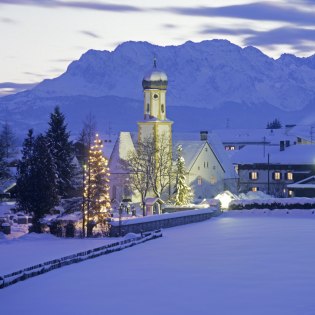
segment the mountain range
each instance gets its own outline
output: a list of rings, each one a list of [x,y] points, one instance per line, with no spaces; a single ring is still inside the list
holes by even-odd
[[[286,53],[277,59],[272,59],[253,46],[242,48],[225,40],[212,40],[195,43],[190,41],[178,46],[158,46],[145,42],[127,42],[120,44],[113,52],[105,51],[89,50],[78,60],[71,62],[65,73],[54,79],[45,80],[30,90],[0,98],[0,119],[10,121],[19,132],[25,133],[27,128],[33,127],[39,131],[46,129],[48,117],[54,106],[59,105],[65,114],[70,128],[74,133],[78,132],[85,117],[91,112],[96,118],[100,132],[106,132],[110,126],[113,131],[137,129],[136,121],[142,119],[143,109],[143,93],[141,84],[143,76],[153,67],[153,57],[157,56],[158,67],[166,72],[169,80],[167,95],[167,117],[174,121],[174,128],[178,131],[196,131],[203,129],[254,127],[265,127],[267,123],[277,117],[283,124],[315,124],[315,55],[305,58],[300,58]]]

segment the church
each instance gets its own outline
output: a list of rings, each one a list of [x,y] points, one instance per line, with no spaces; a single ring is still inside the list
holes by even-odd
[[[159,142],[162,139],[167,142],[169,149],[170,164],[176,159],[176,149],[179,144],[183,147],[182,153],[185,163],[187,173],[186,178],[187,183],[192,189],[194,196],[194,201],[197,202],[207,198],[212,198],[219,193],[225,190],[236,191],[238,177],[232,164],[219,138],[213,133],[206,131],[202,131],[199,133],[187,133],[173,134],[172,129],[173,122],[167,118],[167,103],[166,98],[168,78],[165,72],[157,68],[156,60],[154,60],[153,68],[143,77],[142,84],[144,98],[143,113],[143,119],[138,122],[138,133],[121,131],[118,136],[109,159],[109,167],[111,172],[110,191],[112,201],[120,202],[127,199],[133,202],[139,202],[140,200],[136,193],[132,192],[128,183],[129,179],[129,174],[123,166],[123,161],[126,161],[131,152],[135,152],[137,144],[149,138],[153,139],[155,146],[159,146]],[[168,190],[168,196],[162,196],[162,199],[167,200],[173,189],[174,185],[173,183]],[[151,191],[147,197],[155,197]]]

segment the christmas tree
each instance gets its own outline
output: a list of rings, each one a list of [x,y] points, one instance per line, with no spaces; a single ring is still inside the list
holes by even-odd
[[[85,169],[84,192],[84,201],[83,205],[84,209],[84,220],[87,224],[88,236],[91,236],[93,226],[100,225],[102,234],[107,234],[109,226],[106,219],[109,218],[109,211],[111,207],[109,192],[109,175],[108,160],[103,156],[102,149],[103,147],[102,142],[97,133],[94,144],[90,147],[88,161]]]
[[[190,203],[193,197],[193,195],[191,191],[191,189],[186,183],[186,178],[185,161],[183,157],[182,156],[182,146],[178,144],[177,151],[177,158],[176,163],[177,177],[175,195],[175,205],[186,205]]]

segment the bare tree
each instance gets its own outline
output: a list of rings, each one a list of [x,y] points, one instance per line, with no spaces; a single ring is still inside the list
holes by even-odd
[[[143,216],[145,216],[145,199],[150,189],[151,185],[150,179],[153,165],[154,149],[153,143],[152,139],[148,138],[141,142],[139,142],[136,151],[129,153],[126,161],[123,161],[123,165],[125,169],[129,171],[129,184],[131,189],[139,192],[141,199],[143,211]]]
[[[77,156],[79,161],[83,164],[87,163],[89,149],[93,142],[96,132],[96,121],[94,116],[90,113],[86,116],[86,117],[83,123],[83,127],[81,131],[79,136],[78,141],[76,144],[76,154]]]
[[[155,146],[153,142],[152,147],[152,151],[154,152],[153,161],[153,166],[152,170],[150,174],[150,180],[151,186],[153,191],[157,197],[161,197],[164,192],[166,188],[170,186],[173,176],[172,167],[172,153],[170,139],[164,132],[159,138],[157,142],[157,146]]]
[[[169,185],[172,178],[172,170],[171,149],[170,142],[165,135],[164,135],[159,138],[156,145],[154,139],[149,137],[138,143],[136,151],[129,153],[127,160],[123,162],[123,166],[129,173],[129,184],[131,189],[140,193],[143,209],[143,215],[145,215],[145,198],[151,190],[157,197],[161,197],[162,194]]]

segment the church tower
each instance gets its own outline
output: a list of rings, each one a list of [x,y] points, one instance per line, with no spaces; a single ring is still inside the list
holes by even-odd
[[[168,80],[167,75],[162,71],[157,69],[156,59],[154,59],[153,69],[144,76],[142,83],[144,94],[144,119],[138,123],[138,141],[142,141],[148,138],[152,138],[154,140],[157,147],[162,138],[168,140],[170,147],[170,152],[172,152],[172,126],[173,122],[167,119],[166,114],[166,95]]]

